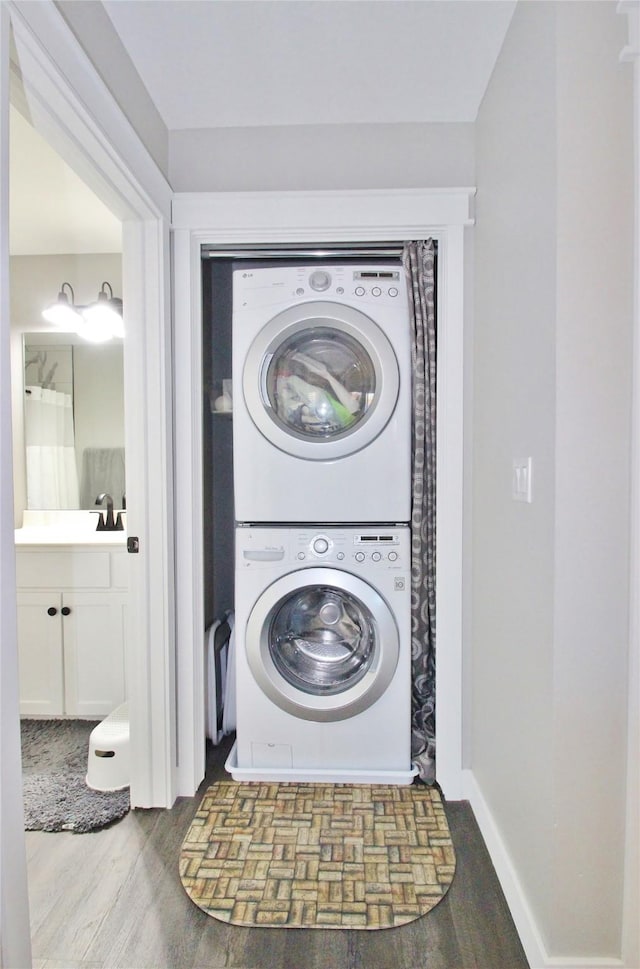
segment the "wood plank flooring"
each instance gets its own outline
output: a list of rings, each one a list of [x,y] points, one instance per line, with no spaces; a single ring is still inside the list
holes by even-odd
[[[446,811],[457,855],[457,872],[447,896],[427,915],[401,928],[375,931],[258,929],[226,925],[207,916],[189,900],[178,878],[178,854],[184,836],[208,783],[226,777],[223,767],[229,743],[210,749],[206,781],[195,799],[180,799],[172,810],[136,810],[111,827],[91,834],[26,832],[34,969],[295,969],[528,969],[528,965],[483,841],[468,803],[447,802]]]

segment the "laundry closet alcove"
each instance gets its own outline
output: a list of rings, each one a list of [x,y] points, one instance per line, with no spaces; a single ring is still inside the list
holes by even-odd
[[[449,799],[462,796],[462,698],[461,694],[462,636],[461,624],[463,521],[463,359],[464,227],[471,225],[470,206],[473,188],[427,190],[177,194],[173,207],[176,326],[175,351],[177,564],[178,793],[192,796],[204,775],[204,687],[202,644],[204,607],[202,453],[202,302],[201,247],[221,247],[337,243],[348,244],[433,238],[438,248],[437,294],[438,350],[437,563],[436,607],[438,618],[437,712],[438,762],[437,779]]]

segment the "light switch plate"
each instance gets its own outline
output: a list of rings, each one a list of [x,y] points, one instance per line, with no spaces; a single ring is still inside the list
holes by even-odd
[[[532,502],[532,457],[525,458],[514,458],[512,462],[512,500],[530,503]]]

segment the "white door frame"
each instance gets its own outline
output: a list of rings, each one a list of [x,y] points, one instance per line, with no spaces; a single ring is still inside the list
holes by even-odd
[[[140,538],[140,553],[129,557],[130,600],[127,635],[128,692],[130,703],[132,774],[131,805],[170,807],[175,798],[175,704],[174,699],[175,637],[173,606],[173,538],[171,352],[169,280],[169,248],[170,188],[53,3],[8,2],[7,5],[13,28],[22,83],[31,120],[50,143],[123,223],[123,295],[126,332],[125,378],[128,532]]]
[[[7,8],[0,5],[0,537],[0,880],[0,966],[21,969],[31,966],[31,956],[21,778],[18,700],[18,674],[15,561],[13,534],[12,424],[11,417],[10,321],[8,208],[9,204],[9,58],[10,17]]]
[[[463,421],[464,227],[471,225],[470,206],[473,188],[423,190],[213,193],[177,193],[173,203],[175,316],[174,376],[176,448],[176,601],[178,642],[182,644],[178,657],[179,762],[178,794],[192,795],[205,774],[204,715],[202,455],[202,296],[201,245],[217,245],[385,241],[433,238],[438,241],[438,320],[437,595],[438,637],[437,692],[438,779],[449,799],[462,797],[462,672],[463,482]]]
[[[640,924],[637,916],[640,903],[640,675],[640,365],[640,4],[635,0],[619,0],[618,12],[627,16],[628,42],[620,53],[620,60],[633,63],[634,171],[634,317],[632,432],[633,448],[631,458],[631,514],[630,585],[628,695],[626,821],[625,865],[625,884],[623,904],[622,951],[624,965],[630,967],[640,964]]]

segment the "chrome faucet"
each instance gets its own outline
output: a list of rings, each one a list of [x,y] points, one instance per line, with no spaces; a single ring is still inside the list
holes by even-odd
[[[114,518],[113,509],[114,509],[112,496],[107,493],[102,493],[97,496],[95,503],[97,505],[102,505],[106,500],[106,519],[103,512],[98,512],[99,516],[96,530],[118,530]],[[120,529],[122,528],[122,524],[120,524]]]

